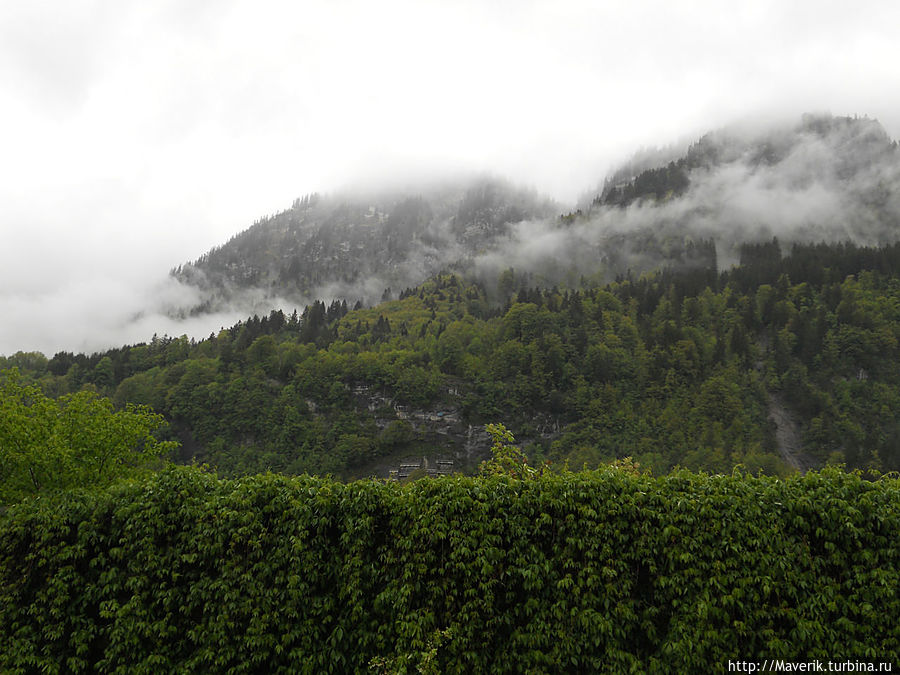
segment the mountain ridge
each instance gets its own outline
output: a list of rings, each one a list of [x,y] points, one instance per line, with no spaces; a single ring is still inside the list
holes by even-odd
[[[806,114],[795,124],[773,127],[727,128],[705,134],[667,164],[656,161],[667,153],[644,152],[612,173],[589,206],[566,214],[550,199],[496,177],[482,176],[447,184],[436,182],[417,188],[328,195],[310,194],[296,200],[290,209],[267,217],[192,262],[171,270],[172,277],[200,291],[202,299],[189,310],[196,314],[234,304],[265,312],[274,304],[302,306],[317,298],[369,305],[416,286],[440,271],[459,272],[491,287],[502,271],[511,267],[533,273],[538,284],[574,284],[582,275],[608,282],[626,273],[683,265],[686,249],[699,241],[714,241],[720,267],[736,263],[741,245],[779,237],[782,243],[851,240],[862,245],[881,245],[897,239],[900,219],[900,154],[882,126],[873,119]]]
[[[370,304],[382,298],[395,297],[402,288],[414,286],[446,267],[457,265],[491,245],[508,230],[508,225],[530,218],[547,218],[555,209],[552,200],[494,177],[480,177],[467,182],[416,192],[391,191],[364,195],[307,195],[296,200],[290,209],[260,220],[222,246],[214,248],[195,261],[175,268],[171,276],[208,292],[207,307],[213,307],[216,301],[228,301],[231,293],[256,289],[300,299],[300,305],[318,297]]]

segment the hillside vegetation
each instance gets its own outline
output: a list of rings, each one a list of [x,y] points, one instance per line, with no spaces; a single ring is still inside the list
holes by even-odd
[[[3,360],[53,396],[91,387],[120,406],[140,403],[164,414],[183,447],[178,459],[209,462],[227,474],[268,470],[333,474],[347,478],[386,473],[402,457],[440,454],[457,459],[457,469],[470,469],[487,454],[489,440],[480,431],[486,422],[504,420],[534,460],[592,467],[627,455],[659,474],[676,466],[728,473],[739,463],[752,472],[786,473],[790,466],[779,443],[776,411],[794,420],[796,448],[813,466],[841,462],[852,468],[900,470],[900,374],[896,368],[900,327],[900,247],[862,248],[851,245],[795,245],[784,258],[777,242],[743,248],[741,267],[719,274],[708,268],[664,272],[595,287],[588,278],[580,289],[536,288],[528,275],[509,270],[497,281],[506,303],[492,303],[483,287],[443,275],[373,308],[348,311],[343,303],[309,305],[302,315],[255,317],[199,342],[170,337],[90,356],[60,353],[49,359],[37,354],[18,354]]]
[[[350,196],[307,196],[173,274],[203,291],[199,313],[248,293],[263,303],[266,311],[199,341],[167,336],[94,354],[22,352],[0,360],[0,370],[17,368],[24,381],[55,399],[87,390],[112,400],[117,409],[144,405],[164,415],[170,426],[156,437],[181,442],[175,460],[208,462],[227,476],[259,471],[331,474],[343,479],[386,475],[402,463],[437,461],[469,473],[489,451],[484,424],[502,419],[515,432],[533,461],[593,467],[627,455],[659,475],[677,466],[728,473],[736,466],[776,475],[831,464],[874,470],[900,470],[900,391],[898,387],[898,244],[900,164],[897,146],[875,120],[810,114],[791,127],[714,131],[680,153],[651,153],[618,170],[585,209],[554,218],[552,202],[492,178],[423,187],[420,195],[406,192]],[[302,312],[269,311],[275,297],[314,298]]]

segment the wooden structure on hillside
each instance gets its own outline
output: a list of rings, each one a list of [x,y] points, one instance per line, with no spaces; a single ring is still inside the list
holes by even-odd
[[[407,478],[415,472],[424,469],[425,474],[429,477],[447,476],[453,474],[454,460],[450,459],[438,459],[432,465],[426,457],[422,457],[421,460],[405,460],[399,464],[399,468],[389,471],[389,478],[396,480],[402,480]]]

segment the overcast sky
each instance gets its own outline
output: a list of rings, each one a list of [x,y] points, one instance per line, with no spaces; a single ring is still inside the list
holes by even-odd
[[[430,170],[490,170],[568,201],[600,182],[608,169],[636,149],[694,138],[711,128],[764,115],[798,116],[806,110],[878,117],[893,138],[900,136],[900,3],[814,0],[597,2],[585,0],[409,0],[342,0],[266,2],[259,0],[0,0],[0,355],[22,350],[93,350],[185,330],[155,320],[151,307],[167,289],[157,285],[170,268],[222,243],[261,216],[287,208],[297,195]],[[131,320],[145,308],[151,308],[138,323]]]

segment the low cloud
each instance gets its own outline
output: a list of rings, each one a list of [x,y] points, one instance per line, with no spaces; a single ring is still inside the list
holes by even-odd
[[[244,317],[234,311],[175,319],[171,317],[188,308],[199,298],[198,292],[169,279],[146,285],[129,284],[120,278],[95,277],[87,280],[78,280],[64,286],[26,294],[0,293],[0,312],[5,317],[0,326],[0,352],[9,355],[17,351],[39,351],[49,356],[61,351],[93,353],[114,346],[149,341],[154,334],[205,336]]]
[[[84,335],[76,318],[90,314],[89,304],[133,306],[169,268],[223,242],[262,214],[279,211],[298,193],[334,190],[349,177],[377,183],[421,166],[495,172],[569,204],[635,149],[696,135],[740,117],[758,118],[762,114],[796,115],[811,109],[875,115],[895,137],[900,133],[900,75],[895,27],[900,23],[900,4],[865,3],[855,12],[836,2],[757,2],[737,8],[710,0],[688,3],[499,2],[324,1],[255,3],[245,0],[152,3],[36,0],[0,5],[0,267],[0,310],[11,309],[0,328],[0,354],[47,344],[100,345],[99,333],[89,326]],[[661,217],[637,208],[614,217],[591,213],[600,230],[626,227]],[[822,221],[810,203],[825,203],[812,187],[805,194],[770,195],[786,206],[794,200],[815,224]],[[766,193],[760,184],[746,194],[735,188],[731,217],[747,227],[758,227],[737,205]],[[536,229],[523,224],[521,256],[526,261],[536,255],[528,237]],[[664,210],[702,223],[702,209],[681,213],[674,204]],[[845,225],[857,237],[875,226],[861,221]],[[588,227],[572,241],[597,241],[598,233]],[[55,328],[47,313],[69,318],[69,328]],[[771,221],[789,226],[790,214],[774,214]],[[77,287],[100,298],[72,295]],[[21,232],[38,233],[23,243]],[[110,333],[107,345],[123,341]],[[735,187],[723,176],[723,189]]]
[[[531,217],[504,225],[505,234],[478,238],[475,252],[459,238],[473,235],[451,230],[464,192],[457,180],[443,184],[430,174],[412,192],[423,195],[435,215],[398,258],[356,265],[357,276],[321,280],[306,293],[279,298],[271,279],[260,289],[199,283],[190,285],[149,272],[162,266],[159,261],[143,260],[128,268],[128,261],[105,264],[103,241],[97,240],[98,254],[89,259],[61,256],[55,264],[73,278],[66,282],[29,274],[28,260],[40,255],[40,241],[21,232],[16,245],[29,254],[11,259],[18,267],[17,281],[0,290],[0,353],[37,349],[49,355],[59,350],[88,352],[122,344],[148,341],[154,333],[202,338],[251,315],[279,308],[289,312],[315,300],[376,303],[389,286],[395,295],[442,269],[467,270],[491,284],[507,268],[532,273],[535,283],[577,284],[581,276],[609,279],[627,269],[638,273],[673,261],[684,241],[715,240],[720,268],[735,263],[740,243],[778,238],[784,242],[851,241],[870,246],[900,239],[900,154],[877,123],[867,120],[850,121],[821,116],[827,131],[816,130],[815,120],[773,130],[725,131],[710,135],[720,160],[696,166],[689,174],[690,186],[680,197],[640,199],[625,207],[594,205],[577,218]],[[495,190],[501,201],[487,201],[498,213],[517,200],[527,200],[531,212],[559,213],[533,192],[519,190],[487,176],[476,190]],[[381,203],[397,205],[409,195],[395,182]],[[378,199],[374,185],[363,186],[353,210]],[[326,218],[343,198],[328,199],[320,218]],[[87,262],[91,274],[74,273]],[[638,166],[653,166],[648,153]]]
[[[880,125],[870,120],[852,122],[821,116],[836,128],[824,135],[807,129],[755,131],[755,136],[745,138],[728,130],[712,136],[723,150],[724,162],[708,167],[699,167],[690,172],[690,187],[684,195],[660,201],[653,198],[639,200],[626,207],[595,205],[573,221],[529,221],[516,224],[503,242],[475,261],[475,268],[486,279],[509,267],[532,272],[549,283],[560,283],[604,269],[604,260],[614,256],[619,263],[610,273],[619,273],[625,268],[638,272],[673,262],[653,253],[653,247],[640,248],[640,238],[649,238],[664,246],[666,241],[715,240],[721,268],[736,262],[740,244],[778,238],[784,242],[851,242],[872,246],[900,240],[900,151],[892,145]],[[773,153],[768,159],[759,157],[761,147]]]

